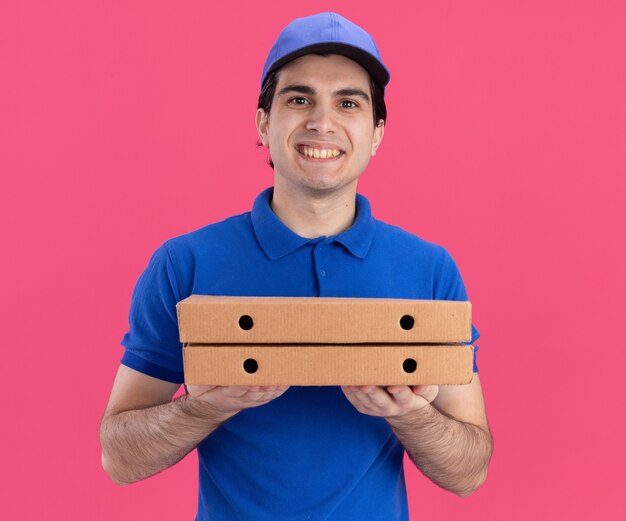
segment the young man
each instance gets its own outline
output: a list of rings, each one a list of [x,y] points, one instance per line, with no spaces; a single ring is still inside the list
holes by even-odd
[[[369,34],[335,13],[324,13],[294,21],[281,32],[264,67],[257,122],[260,142],[269,149],[274,170],[274,186],[259,195],[251,211],[165,242],[154,254],[136,286],[130,311],[130,329],[122,341],[126,349],[101,426],[103,466],[115,482],[123,484],[146,478],[172,465],[197,446],[200,466],[198,519],[300,520],[407,520],[408,512],[402,464],[404,449],[425,475],[439,485],[459,495],[468,495],[484,482],[492,448],[478,375],[467,386],[375,387],[243,387],[189,386],[186,395],[171,401],[183,380],[175,304],[192,293],[222,295],[375,297],[468,300],[458,270],[446,250],[372,218],[368,201],[356,193],[358,179],[383,140],[385,113],[382,94],[390,77]]]

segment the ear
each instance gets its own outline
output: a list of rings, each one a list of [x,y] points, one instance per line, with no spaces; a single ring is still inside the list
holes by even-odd
[[[261,142],[264,147],[269,147],[268,132],[268,124],[269,126],[268,118],[268,114],[261,108],[259,108],[256,113],[256,124],[259,137]]]
[[[377,150],[381,143],[384,135],[384,130],[385,124],[384,120],[380,119],[378,123],[374,130],[374,134],[373,138],[371,154],[372,158],[376,154]]]

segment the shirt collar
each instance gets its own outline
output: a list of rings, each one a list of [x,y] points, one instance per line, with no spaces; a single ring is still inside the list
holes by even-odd
[[[306,243],[318,241],[320,239],[310,239],[299,236],[282,223],[271,209],[270,204],[273,192],[273,186],[266,189],[257,196],[251,212],[251,219],[253,228],[258,241],[265,254],[273,261],[294,251]],[[365,258],[375,234],[375,222],[372,216],[369,202],[364,196],[356,194],[356,218],[350,228],[331,238],[343,245],[351,254],[358,258]]]
[[[343,245],[357,258],[365,258],[373,240],[376,228],[375,221],[371,214],[371,209],[368,199],[359,194],[356,194],[356,215],[353,224],[346,230],[338,235],[334,236],[335,240]]]

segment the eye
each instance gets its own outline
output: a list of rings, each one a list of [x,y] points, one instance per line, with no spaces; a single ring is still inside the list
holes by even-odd
[[[344,108],[357,108],[359,105],[353,100],[343,100],[341,103],[341,107]]]
[[[308,100],[304,97],[298,96],[300,97],[294,97],[289,99],[288,102],[289,104],[298,105],[304,105],[308,103]]]

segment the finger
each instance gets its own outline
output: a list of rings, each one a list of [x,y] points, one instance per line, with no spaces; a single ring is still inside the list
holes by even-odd
[[[267,391],[263,394],[269,399],[273,399],[278,397],[284,394],[286,390],[285,390],[278,389],[278,390],[271,391]]]
[[[344,391],[347,398],[354,407],[361,412],[368,410],[372,405],[366,394],[356,388],[352,387]]]
[[[187,387],[187,392],[191,395],[195,397],[198,397],[203,395],[208,392],[212,391],[216,386],[206,386],[190,385],[188,386]]]
[[[261,393],[266,392],[268,387],[275,387],[273,386],[265,386],[267,387],[259,386],[226,386],[222,388],[225,395],[232,398],[240,398],[250,393]]]
[[[353,392],[368,393],[372,391],[376,386],[370,385],[352,385],[348,386],[344,386],[341,388],[349,390]]]
[[[368,406],[372,403],[371,402],[367,394],[362,391],[358,389],[353,389],[351,394],[354,401],[364,406]]]
[[[413,391],[416,395],[420,396],[430,403],[435,399],[438,394],[439,390],[439,386],[435,385],[429,385],[425,386],[414,386]]]
[[[364,413],[379,415],[387,414],[394,405],[392,398],[387,393],[384,389],[374,386],[368,386],[366,392],[360,391],[356,391],[353,396]]]
[[[273,386],[275,391],[277,391],[284,392],[289,389],[290,386],[288,385],[284,385],[280,386]]]
[[[288,389],[290,387],[285,385],[281,386],[273,385],[269,385],[271,386],[247,386],[246,388],[248,392],[272,392],[280,390],[283,391]]]
[[[278,397],[284,393],[284,391],[251,391],[247,393],[241,398],[247,403],[265,403],[274,399]]]
[[[260,401],[262,401],[264,398],[268,393],[260,391],[249,391],[244,395],[240,398],[245,402],[250,403],[254,403]]]
[[[222,393],[226,396],[230,398],[239,398],[243,396],[250,391],[246,386],[227,386],[220,389]]]
[[[409,386],[395,386],[387,388],[388,392],[392,395],[394,400],[401,406],[405,407],[410,405],[414,402],[415,398],[414,392],[412,390]]]
[[[343,386],[341,388],[346,398],[352,405],[356,407],[359,403],[355,396],[355,389],[349,386]]]
[[[354,397],[358,394],[363,394],[361,387],[355,386],[341,386],[342,390],[346,396],[350,397]]]
[[[386,390],[376,386],[372,388],[372,389],[365,393],[370,400],[375,405],[380,408],[386,408],[393,405],[393,399]]]

